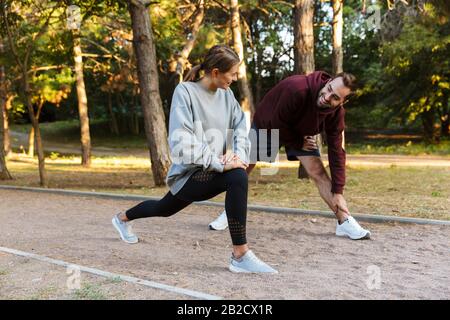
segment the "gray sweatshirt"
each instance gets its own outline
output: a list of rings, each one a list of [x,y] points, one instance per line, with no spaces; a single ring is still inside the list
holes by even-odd
[[[223,155],[227,150],[231,150],[245,162],[249,162],[250,141],[248,137],[248,131],[245,116],[231,89],[224,90],[219,88],[214,92],[205,88],[198,82],[182,82],[175,89],[171,106],[169,124],[169,145],[172,162],[166,180],[172,194],[178,193],[193,173],[199,170],[223,172],[224,165],[220,163],[219,156]]]

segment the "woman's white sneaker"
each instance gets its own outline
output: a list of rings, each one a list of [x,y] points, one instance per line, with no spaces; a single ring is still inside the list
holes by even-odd
[[[232,256],[230,261],[229,270],[236,273],[269,273],[276,274],[279,272],[262,261],[258,258],[256,256],[251,250],[248,250],[243,256],[238,259]]]
[[[354,240],[365,239],[369,239],[371,234],[370,231],[365,229],[361,227],[355,219],[351,216],[350,216],[341,224],[337,223],[336,230],[336,235],[339,236],[346,236]]]
[[[116,215],[112,218],[112,223],[116,230],[119,232],[121,239],[125,242],[130,244],[134,244],[138,242],[138,238],[133,232],[131,227],[130,222],[125,222],[120,219],[119,218],[120,213]]]
[[[228,226],[228,222],[227,217],[225,209],[214,221],[209,224],[209,229],[212,230],[225,230]]]

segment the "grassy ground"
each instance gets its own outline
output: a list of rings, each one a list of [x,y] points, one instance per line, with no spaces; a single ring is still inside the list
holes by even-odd
[[[392,133],[388,134],[378,133],[369,133],[363,134],[349,133],[347,136],[346,151],[351,154],[391,154],[414,155],[442,155],[440,156],[450,155],[450,140],[444,139],[438,144],[432,144],[424,142],[421,136],[414,134],[400,134]]]
[[[394,166],[389,168],[349,167],[347,173],[347,182],[345,194],[349,207],[352,212],[450,220],[450,168],[422,167],[412,167],[404,168]],[[72,189],[102,192],[162,196],[167,192],[167,187],[153,187],[152,178],[148,159],[127,157],[117,158],[94,158],[92,168],[84,168],[79,165],[80,159],[76,157],[47,159],[47,167],[51,188]],[[250,175],[249,194],[249,203],[317,210],[329,210],[320,197],[314,184],[309,181],[297,180],[297,168],[280,168],[276,175],[261,175],[258,168]],[[8,167],[16,180],[1,183],[6,184],[37,187],[39,182],[36,160],[17,155],[8,160]],[[224,198],[222,194],[213,200],[222,201]]]
[[[146,148],[147,144],[144,134],[138,135],[124,134],[118,135],[111,134],[107,121],[102,120],[94,120],[90,122],[91,140],[93,146],[99,146],[111,148]],[[47,141],[70,144],[74,144],[78,146],[80,137],[79,121],[73,120],[68,120],[66,121],[60,121],[49,123],[41,123],[40,126],[42,136],[45,142]],[[25,124],[23,125],[12,125],[11,130],[23,133],[29,133],[31,126],[30,124]]]

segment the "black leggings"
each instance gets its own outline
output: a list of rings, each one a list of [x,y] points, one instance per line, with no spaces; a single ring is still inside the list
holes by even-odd
[[[141,218],[158,216],[167,217],[176,213],[195,201],[204,201],[226,191],[225,205],[231,237],[233,245],[242,245],[247,243],[246,238],[246,226],[248,183],[248,176],[245,170],[240,168],[221,173],[217,172],[200,170],[194,173],[179,192],[174,196],[170,191],[160,200],[147,200],[126,211],[126,215],[129,220]]]

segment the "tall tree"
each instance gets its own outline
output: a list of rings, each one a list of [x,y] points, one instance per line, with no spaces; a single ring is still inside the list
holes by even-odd
[[[7,157],[12,153],[9,125],[8,111],[10,107],[11,103],[12,100],[14,96],[12,95],[10,96],[6,95],[6,99],[4,105],[2,109],[3,117],[4,139],[4,152]]]
[[[34,157],[35,151],[34,153],[35,143],[35,130],[33,126],[31,126],[29,134],[28,145],[28,156],[30,157]],[[35,113],[36,122],[39,123],[40,115],[42,111],[43,106],[45,101],[41,99],[40,99],[37,104],[37,110]]]
[[[244,46],[242,41],[240,17],[238,0],[230,0],[231,18],[231,25],[233,37],[233,42],[235,51],[239,56],[241,63],[239,66],[238,77],[238,81],[240,93],[240,104],[244,112],[246,112],[249,116],[251,120],[255,111],[252,92],[247,78],[247,73],[244,50]]]
[[[314,0],[295,0],[294,15],[294,72],[297,74],[308,74],[315,71],[314,52],[314,30],[313,26],[314,14]],[[300,162],[299,166],[298,177],[301,179],[308,179],[308,174]],[[319,146],[321,144],[320,134],[315,136]]]
[[[295,0],[294,15],[294,72],[297,74],[307,74],[312,72],[315,70],[314,55],[314,34],[313,30],[314,8],[314,0]]]
[[[149,11],[144,3],[138,0],[128,0],[128,7],[132,21],[133,39],[133,44],[136,57],[139,82],[141,104],[143,109],[146,135],[152,166],[154,181],[156,185],[164,185],[168,169],[170,165],[169,150],[167,140],[167,133],[165,123],[165,118],[159,91],[159,83],[155,47],[153,40],[152,28]]]
[[[343,14],[344,0],[332,0],[333,4],[333,10],[332,33],[332,41],[333,45],[332,54],[332,71],[333,75],[343,72],[343,51],[342,44],[343,22]]]
[[[6,95],[7,95],[5,74],[5,70],[4,66],[0,63],[0,180],[6,180],[13,179],[9,172],[6,165],[5,155],[4,134],[4,114],[3,110],[6,110]],[[4,50],[3,41],[0,35],[0,55],[4,55]]]
[[[332,0],[333,11],[332,30],[332,41],[333,45],[332,54],[332,71],[333,75],[343,72],[343,49],[342,45],[343,23],[343,16],[344,0]],[[342,135],[342,146],[345,150],[345,133],[343,130]]]
[[[199,31],[204,19],[205,9],[205,0],[200,0],[195,11],[192,16],[192,25],[188,34],[186,38],[186,42],[178,57],[176,66],[177,82],[181,82],[183,80],[183,76],[186,64],[188,63],[188,58],[193,48]]]
[[[10,89],[9,82],[5,81],[4,86],[6,94],[5,99],[3,110],[4,135],[4,146],[5,156],[7,157],[12,153],[11,144],[11,140],[9,126],[9,117],[8,113],[9,111],[12,107],[12,101],[17,97],[16,93],[11,92]]]
[[[73,47],[75,68],[76,79],[76,83],[78,102],[78,110],[80,122],[81,143],[82,155],[82,166],[90,166],[91,162],[91,141],[88,108],[88,104],[84,80],[83,69],[82,48],[81,50],[80,30],[73,30]]]
[[[24,28],[27,32],[27,37],[20,39],[16,39],[10,26],[10,19],[9,14],[11,9],[10,4],[4,0],[0,0],[0,9],[9,44],[9,49],[20,71],[21,89],[21,97],[27,108],[31,123],[35,131],[36,150],[38,157],[38,162],[40,178],[40,185],[43,187],[48,187],[48,180],[45,168],[45,160],[39,124],[36,119],[31,97],[32,90],[30,86],[29,71],[32,56],[36,45],[48,28],[51,19],[57,7],[55,6],[48,6],[48,1],[35,1],[28,3],[22,3],[23,5],[16,10],[20,16],[20,23],[24,24]],[[21,50],[18,50],[19,46]]]
[[[90,166],[91,162],[91,142],[88,107],[88,101],[85,86],[83,70],[83,60],[81,44],[81,26],[82,20],[80,7],[76,6],[67,6],[66,12],[68,21],[67,25],[72,34],[73,44],[73,49],[74,67],[76,78],[76,84],[78,104],[78,111],[80,123],[80,130],[82,158],[81,164],[84,166]]]

